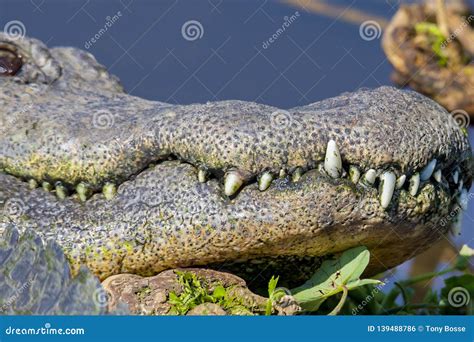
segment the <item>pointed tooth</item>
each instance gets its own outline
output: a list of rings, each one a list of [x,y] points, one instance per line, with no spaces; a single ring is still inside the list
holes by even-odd
[[[66,187],[60,182],[56,182],[55,184],[56,196],[60,199],[65,199],[68,195],[68,191]]]
[[[392,199],[395,188],[396,182],[396,176],[393,172],[389,171],[388,171],[384,173],[383,173],[380,178],[381,179],[380,192],[380,198],[381,206],[385,209],[389,206]]]
[[[259,179],[258,184],[259,189],[260,191],[264,191],[267,190],[273,180],[273,175],[269,172],[264,172]]]
[[[117,188],[115,184],[110,182],[108,182],[103,186],[102,191],[102,192],[105,198],[108,200],[113,199],[111,198],[115,197],[117,190]]]
[[[342,171],[342,161],[340,153],[334,140],[330,140],[327,145],[327,148],[325,158],[324,167],[327,173],[333,178],[340,178]]]
[[[287,174],[286,169],[282,168],[279,172],[279,177],[281,178],[285,178]]]
[[[417,195],[419,189],[420,183],[420,175],[419,173],[415,173],[410,179],[409,184],[409,191],[410,195],[415,196]]]
[[[224,191],[227,196],[231,196],[233,195],[239,190],[243,183],[243,179],[240,174],[236,171],[230,171],[226,174],[224,184]]]
[[[198,180],[200,183],[204,183],[206,182],[208,178],[208,174],[207,170],[203,169],[199,169],[198,174]]]
[[[28,181],[28,185],[30,189],[34,189],[38,187],[38,183],[35,179],[31,179]]]
[[[439,183],[441,182],[442,178],[442,171],[440,170],[436,170],[438,171],[434,172],[433,176],[435,180]]]
[[[78,195],[80,200],[84,202],[89,198],[91,194],[91,190],[89,186],[86,183],[82,182],[76,186],[76,191]]]
[[[349,177],[351,181],[355,184],[357,184],[360,178],[361,174],[359,168],[353,165],[352,164],[349,168]]]
[[[376,177],[376,172],[374,169],[370,169],[364,174],[363,179],[363,181],[365,184],[372,185],[375,183]]]
[[[52,186],[51,183],[47,182],[48,181],[43,181],[41,185],[44,190],[49,192],[50,191],[52,190]]]
[[[459,171],[457,168],[453,173],[453,180],[455,184],[458,184],[459,178]]]
[[[432,175],[436,166],[437,162],[437,160],[435,159],[433,159],[424,167],[420,173],[420,179],[421,181],[425,181],[429,179]]]
[[[405,174],[401,175],[397,180],[396,185],[396,189],[401,189],[404,185],[406,181],[406,177],[407,178]]]
[[[292,181],[294,182],[298,182],[300,179],[303,173],[303,171],[301,167],[297,167],[294,171],[292,175]]]
[[[468,207],[468,193],[467,189],[462,189],[460,194],[458,198],[458,202],[461,207],[462,210],[466,211]]]

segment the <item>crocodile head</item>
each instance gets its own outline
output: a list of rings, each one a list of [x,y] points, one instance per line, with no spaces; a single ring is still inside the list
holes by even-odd
[[[305,106],[284,110],[261,104],[238,101],[211,102],[206,104],[176,105],[144,100],[125,93],[117,80],[88,53],[74,48],[48,48],[37,40],[26,38],[16,40],[0,35],[0,213],[0,231],[11,225],[23,230],[31,228],[45,238],[53,238],[64,250],[74,270],[84,263],[102,279],[110,275],[125,272],[148,275],[170,268],[202,265],[221,266],[246,272],[269,270],[281,274],[304,275],[313,270],[321,258],[358,245],[366,245],[372,252],[371,273],[392,267],[422,251],[447,232],[460,208],[467,200],[473,174],[473,157],[466,134],[441,106],[417,93],[386,87],[349,93]]]

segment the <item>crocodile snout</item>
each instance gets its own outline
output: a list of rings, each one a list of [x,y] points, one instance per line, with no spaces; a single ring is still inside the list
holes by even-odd
[[[122,272],[152,274],[168,268],[201,265],[222,265],[261,269],[258,265],[276,265],[281,272],[290,261],[315,267],[315,260],[357,245],[367,245],[374,256],[372,271],[391,267],[420,252],[450,229],[440,221],[466,204],[473,173],[472,153],[465,133],[442,107],[417,93],[386,87],[349,93],[301,107],[284,110],[261,104],[239,101],[225,101],[202,104],[176,105],[144,100],[124,93],[119,83],[88,53],[72,48],[49,49],[37,40],[26,38],[15,43],[0,34],[0,52],[8,46],[10,52],[0,53],[0,61],[8,61],[1,78],[0,137],[0,203],[5,209],[14,199],[22,203],[21,216],[3,210],[0,221],[4,226],[13,223],[21,229],[32,227],[46,237],[54,238],[65,250],[74,268],[85,263],[101,277]],[[16,61],[19,53],[23,64],[15,70]]]

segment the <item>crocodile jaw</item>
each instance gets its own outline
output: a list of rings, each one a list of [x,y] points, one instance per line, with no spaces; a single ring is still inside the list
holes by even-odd
[[[373,253],[372,271],[391,267],[422,251],[450,228],[440,221],[458,209],[457,198],[470,186],[472,178],[472,155],[466,138],[445,111],[431,101],[419,95],[386,87],[346,95],[287,111],[256,104],[234,101],[202,105],[176,106],[139,99],[122,93],[116,82],[89,56],[78,50],[66,48],[42,51],[54,62],[36,67],[50,85],[36,79],[24,69],[15,82],[3,81],[1,120],[7,122],[1,135],[2,151],[0,162],[7,174],[1,174],[0,201],[4,209],[1,228],[12,223],[21,228],[33,227],[44,236],[53,238],[63,246],[74,268],[86,263],[101,278],[121,272],[153,274],[167,268],[282,257],[325,256],[358,245],[367,245]],[[114,124],[106,130],[94,127],[94,120],[103,110],[112,116]],[[22,47],[29,63],[34,64],[32,50],[39,42],[25,39]],[[97,72],[91,77],[77,73],[79,61]],[[42,184],[57,187],[53,192],[29,188],[26,182]],[[19,203],[21,211],[11,211],[12,204]],[[15,94],[22,94],[22,101],[15,100]]]

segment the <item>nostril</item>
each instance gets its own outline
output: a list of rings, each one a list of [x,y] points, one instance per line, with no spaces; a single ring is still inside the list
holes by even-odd
[[[16,53],[4,48],[0,48],[0,76],[13,76],[17,74],[22,67],[23,63],[21,56]]]

